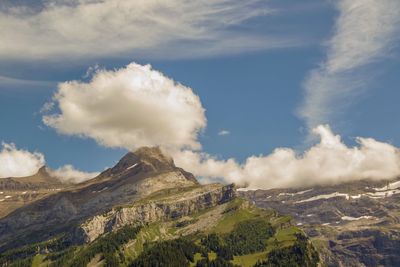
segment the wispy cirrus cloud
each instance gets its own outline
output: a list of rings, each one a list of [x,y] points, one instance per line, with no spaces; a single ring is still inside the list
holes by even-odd
[[[220,130],[218,133],[219,136],[224,136],[229,135],[232,133],[228,130],[222,129],[224,130]]]
[[[333,35],[327,44],[327,53],[326,58],[319,67],[311,71],[304,84],[305,92],[305,100],[299,111],[299,115],[304,118],[310,129],[321,123],[329,123],[339,113],[359,94],[369,86],[371,72],[366,67],[387,57],[393,52],[392,48],[396,45],[400,35],[400,2],[396,0],[341,0],[336,2],[339,15],[336,21]]]
[[[130,1],[120,0],[71,0],[67,1],[47,0],[42,0],[33,5],[18,5],[14,4],[0,5],[0,34],[2,38],[0,45],[0,58],[13,60],[18,59],[79,58],[102,57],[114,57],[120,55],[131,55],[151,57],[178,58],[197,57],[266,49],[297,45],[299,41],[280,34],[261,34],[241,26],[251,19],[272,15],[275,11],[269,7],[268,1],[255,0],[245,1],[234,0],[196,1],[174,0],[167,1],[145,0]]]
[[[49,81],[41,81],[22,79],[9,77],[3,76],[0,75],[0,90],[6,89],[25,88],[47,88],[50,86],[55,84]]]

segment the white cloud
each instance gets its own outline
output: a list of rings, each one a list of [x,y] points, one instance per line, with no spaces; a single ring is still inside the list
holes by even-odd
[[[55,170],[49,170],[50,175],[51,175],[59,179],[64,182],[76,183],[80,183],[84,181],[89,180],[95,177],[100,173],[98,172],[84,172],[77,170],[71,165],[65,165]]]
[[[40,112],[41,113],[43,114],[51,111],[54,107],[54,102],[47,102],[41,107]]]
[[[14,78],[3,76],[0,75],[0,89],[5,88],[16,88],[21,87],[40,88],[47,88],[54,83],[51,82],[45,81],[43,81],[27,80],[23,79]]]
[[[26,150],[17,149],[14,143],[9,144],[2,142],[2,149],[0,152],[0,178],[17,177],[24,177],[36,174],[40,168],[46,164],[45,158],[43,154],[38,152],[30,152]],[[56,170],[47,169],[50,174],[62,181],[74,183],[78,183],[93,178],[99,174],[98,172],[84,172],[77,170],[71,165],[66,165]]]
[[[61,133],[91,138],[106,146],[133,149],[143,146],[160,146],[172,155],[177,165],[202,177],[204,181],[215,181],[219,178],[227,182],[233,182],[253,188],[267,188],[301,186],[336,183],[366,178],[375,179],[390,179],[400,174],[400,153],[397,147],[369,138],[357,138],[358,145],[351,147],[346,146],[338,135],[334,135],[327,125],[314,128],[313,133],[320,137],[320,142],[300,154],[289,148],[277,148],[269,155],[251,156],[243,164],[239,164],[235,159],[221,160],[199,150],[198,134],[206,125],[206,119],[199,97],[189,88],[176,83],[159,72],[151,69],[149,65],[143,66],[133,63],[124,68],[114,71],[98,70],[89,82],[70,81],[61,84],[53,99],[61,113],[44,116],[44,122]],[[71,169],[64,168],[65,173]]]
[[[121,147],[132,149],[142,146],[160,145],[169,148],[179,148],[188,147],[192,149],[200,149],[200,144],[197,140],[197,134],[207,125],[204,111],[199,98],[191,89],[173,81],[159,72],[152,69],[150,65],[143,66],[133,63],[124,68],[114,71],[98,70],[89,82],[72,81],[59,84],[58,91],[53,98],[60,111],[59,114],[44,115],[43,120],[45,124],[56,129],[59,133],[93,138],[99,143],[108,147]]]
[[[219,136],[223,136],[230,135],[230,131],[226,130],[220,130],[218,133]]]
[[[267,6],[267,1],[257,0],[242,1],[236,0],[195,1],[175,0],[164,1],[148,0],[127,1],[123,0],[72,0],[68,1],[48,0],[37,1],[36,5],[22,6],[17,4],[0,7],[0,35],[3,39],[0,43],[0,58],[17,59],[55,58],[60,57],[69,58],[76,58],[101,56],[102,57],[124,55],[168,57],[195,57],[208,55],[232,53],[243,51],[266,49],[297,45],[298,41],[282,37],[282,35],[264,35],[253,33],[248,28],[240,27],[250,19],[270,15],[274,11]]]
[[[327,58],[319,67],[311,72],[305,82],[306,99],[299,113],[306,121],[310,129],[321,123],[326,123],[331,120],[350,103],[352,99],[368,87],[370,73],[364,69],[370,64],[390,55],[400,35],[400,2],[396,0],[340,0],[335,2],[339,12],[339,16],[336,21],[333,35],[328,44]]]
[[[390,179],[400,175],[400,153],[399,149],[389,144],[377,141],[370,138],[357,138],[358,145],[354,147],[348,147],[341,140],[340,136],[333,134],[327,125],[314,128],[313,133],[320,137],[320,142],[299,155],[291,148],[277,148],[271,154],[264,156],[252,156],[247,159],[244,164],[238,164],[234,159],[220,160],[205,153],[199,153],[191,151],[176,151],[172,152],[177,165],[186,169],[199,176],[205,177],[207,181],[217,178],[222,178],[227,182],[233,182],[254,189],[265,189],[281,187],[297,187],[327,184],[334,184],[361,179]]]
[[[36,152],[32,153],[28,151],[16,148],[16,146],[12,143],[8,144],[3,142],[2,145],[2,149],[0,152],[0,178],[15,177],[20,177],[32,175],[36,173],[40,167],[41,167],[45,164],[45,160],[43,154]]]

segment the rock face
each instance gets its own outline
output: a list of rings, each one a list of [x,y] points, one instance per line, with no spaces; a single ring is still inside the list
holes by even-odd
[[[97,214],[105,212],[116,206],[128,205],[157,191],[170,188],[183,188],[200,185],[193,175],[175,166],[171,158],[163,154],[159,148],[142,148],[134,152],[127,153],[113,168],[108,169],[93,179],[39,200],[16,210],[0,220],[0,247],[15,243],[16,240],[29,242],[38,240],[30,240],[30,236],[35,239],[40,238],[45,239],[65,230],[65,227],[72,227]]]
[[[170,196],[153,199],[145,199],[136,204],[126,207],[117,207],[106,213],[92,217],[79,226],[75,232],[74,241],[87,243],[93,241],[100,235],[110,231],[116,230],[124,226],[139,223],[149,223],[153,222],[180,218],[215,206],[231,200],[235,197],[235,191],[233,185],[224,186],[217,184],[196,187],[187,191]]]
[[[396,179],[392,181],[379,181],[362,180],[339,185],[297,189],[293,188],[249,191],[241,191],[240,195],[254,202],[259,207],[275,209],[282,214],[289,214],[295,218],[298,226],[303,227],[307,234],[322,245],[322,255],[329,266],[400,266],[400,257],[398,253],[400,246],[400,215],[400,180]]]
[[[353,230],[340,232],[337,237],[337,243],[334,250],[339,257],[341,262],[346,262],[346,257],[356,259],[362,264],[366,266],[399,266],[400,260],[400,256],[398,252],[400,248],[400,233],[397,231],[387,231],[383,229],[366,228],[368,229]],[[351,252],[349,253],[342,253],[344,252]]]

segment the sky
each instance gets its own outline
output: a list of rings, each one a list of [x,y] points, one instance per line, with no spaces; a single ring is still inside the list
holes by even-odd
[[[400,175],[400,132],[399,115],[400,53],[400,2],[396,0],[340,0],[322,1],[268,0],[164,1],[74,0],[6,1],[0,3],[0,139],[0,177],[32,175],[44,163],[56,174],[66,180],[82,181],[113,165],[128,151],[143,146],[160,146],[175,158],[177,164],[194,173],[204,181],[219,180],[241,184],[250,188],[268,188],[333,183],[363,178],[388,179]]]

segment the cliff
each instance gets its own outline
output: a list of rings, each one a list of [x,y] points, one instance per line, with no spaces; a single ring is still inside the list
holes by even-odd
[[[138,203],[131,206],[117,207],[105,213],[93,217],[87,220],[77,228],[74,234],[74,241],[89,243],[93,241],[99,236],[107,232],[114,231],[127,225],[149,223],[153,222],[180,218],[213,207],[231,200],[235,197],[235,192],[233,184],[225,186],[218,184],[211,184],[209,185],[192,187],[171,196],[168,191],[163,191],[144,199]]]

